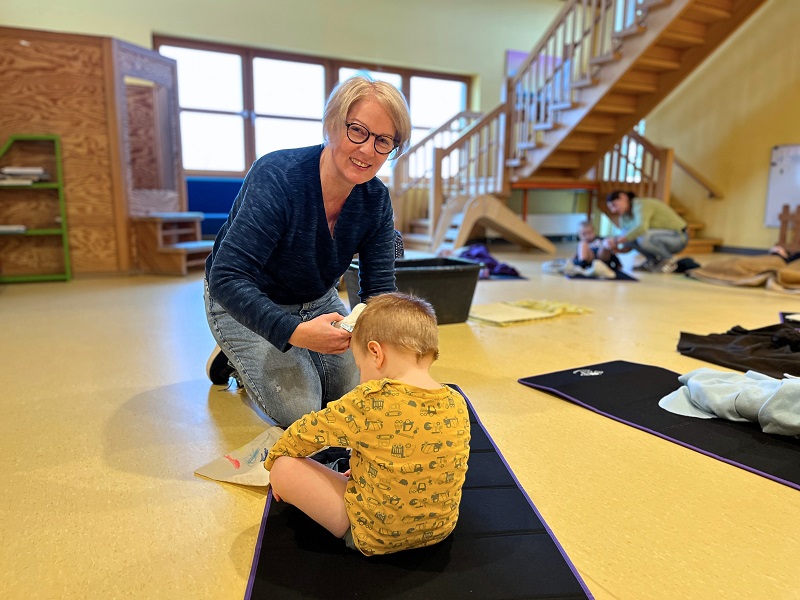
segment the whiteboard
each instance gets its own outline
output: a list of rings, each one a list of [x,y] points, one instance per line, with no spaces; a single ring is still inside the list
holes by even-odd
[[[781,145],[773,147],[771,153],[770,168],[765,217],[765,227],[780,227],[779,215],[784,204],[789,204],[792,209],[800,204],[800,145]]]

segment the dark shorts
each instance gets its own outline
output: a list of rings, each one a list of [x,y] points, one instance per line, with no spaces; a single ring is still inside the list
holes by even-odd
[[[353,550],[358,551],[357,547],[355,545],[351,529],[348,529],[347,533],[342,537],[347,547]]]

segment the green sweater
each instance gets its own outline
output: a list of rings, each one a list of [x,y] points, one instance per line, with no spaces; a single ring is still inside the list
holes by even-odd
[[[632,242],[649,230],[654,229],[681,231],[687,226],[686,221],[682,218],[669,206],[662,201],[654,198],[641,198],[637,197],[631,201],[631,213],[620,216],[619,227],[622,231],[622,235],[627,242]]]

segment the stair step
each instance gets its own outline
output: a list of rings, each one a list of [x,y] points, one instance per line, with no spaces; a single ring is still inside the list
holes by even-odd
[[[185,211],[187,212],[152,212],[146,215],[138,216],[133,216],[132,220],[136,221],[149,222],[174,223],[191,223],[203,221],[205,214],[200,212]]]
[[[558,146],[559,150],[562,150],[578,152],[597,152],[598,144],[597,136],[589,133],[574,132],[570,135]]]
[[[538,148],[542,145],[535,141],[530,142],[521,142],[516,145],[519,150],[533,150]]]
[[[705,224],[701,222],[687,222],[687,228],[689,232],[690,237],[695,236],[701,230],[705,228]],[[687,211],[682,211],[678,213],[681,214]],[[675,212],[678,212],[677,208]]]
[[[603,65],[614,62],[619,61],[622,57],[622,53],[618,51],[614,51],[603,55],[598,56],[590,59],[589,62],[590,65]]]
[[[532,127],[534,131],[550,131],[556,129],[557,125],[552,122],[548,121],[548,122],[535,123]]]
[[[403,233],[403,243],[405,248],[416,249],[426,249],[429,247],[432,237],[426,234],[412,233]]]
[[[627,28],[614,33],[614,37],[619,39],[623,39],[640,35],[646,32],[647,30],[646,26],[636,23]]]
[[[572,152],[555,151],[541,164],[544,168],[577,169],[580,165],[580,157],[578,153]]]
[[[717,238],[693,238],[695,239],[690,239],[687,245],[679,255],[680,256],[694,254],[704,254],[713,253],[716,246],[722,245],[722,240]]]
[[[575,130],[581,132],[605,134],[614,133],[616,126],[616,121],[614,117],[601,115],[593,115],[589,114],[576,125]]]
[[[579,89],[596,86],[599,82],[599,79],[594,77],[584,77],[584,78],[574,81],[570,84],[572,88]]]
[[[685,12],[684,16],[688,19],[699,22],[710,23],[717,21],[729,19],[732,17],[732,12],[725,6],[730,6],[729,2],[722,3],[718,2],[715,6],[710,3],[697,1],[693,3]]]
[[[672,0],[641,0],[639,4],[639,8],[644,11],[654,8],[664,7],[670,5],[672,2]]]
[[[410,222],[409,226],[412,234],[426,235],[431,222],[430,218],[417,218]],[[451,228],[456,228],[460,225],[463,215],[459,214],[453,220],[450,225]]]
[[[610,93],[605,96],[602,100],[595,105],[594,110],[601,113],[616,114],[635,114],[637,111],[637,99],[635,95],[630,95]]]
[[[563,102],[555,103],[555,102],[550,105],[550,109],[554,111],[558,111],[569,110],[576,108],[580,105],[571,101],[565,101]]]
[[[680,53],[677,49],[665,46],[660,46],[656,45],[647,50],[636,62],[636,67],[657,71],[661,71],[676,70],[680,68]]]
[[[705,43],[706,39],[707,28],[705,24],[685,19],[678,19],[667,27],[661,36],[662,40],[668,41],[678,46],[688,46],[701,45]]]
[[[171,253],[188,254],[203,253],[208,254],[213,250],[214,242],[213,240],[198,240],[192,241],[179,242],[161,247],[158,252]]]
[[[613,90],[634,93],[654,93],[657,89],[657,77],[655,73],[646,71],[640,71],[632,70],[625,74],[614,86]]]

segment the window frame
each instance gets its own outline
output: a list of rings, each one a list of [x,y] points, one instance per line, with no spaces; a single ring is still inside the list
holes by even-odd
[[[244,154],[245,168],[242,172],[230,171],[198,170],[184,169],[186,176],[243,178],[252,164],[258,157],[255,150],[255,121],[257,117],[277,118],[286,119],[286,115],[255,114],[255,96],[252,64],[254,58],[262,58],[321,65],[324,69],[324,97],[328,97],[338,82],[339,68],[364,69],[375,72],[383,72],[401,75],[402,91],[410,105],[411,101],[411,77],[415,76],[460,82],[466,86],[466,110],[470,110],[473,77],[469,75],[457,74],[330,57],[303,54],[234,44],[205,41],[153,33],[152,46],[157,53],[163,45],[240,55],[242,67],[243,108],[241,112],[232,112],[179,107],[179,114],[185,111],[210,114],[236,115],[242,117],[244,122]],[[291,116],[292,120],[317,120]]]

